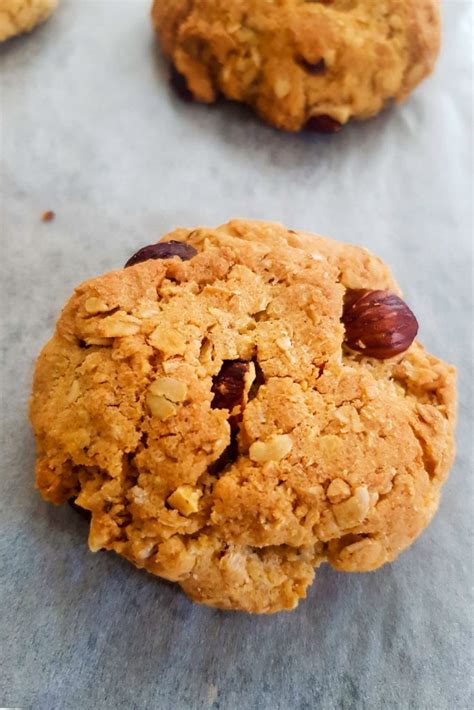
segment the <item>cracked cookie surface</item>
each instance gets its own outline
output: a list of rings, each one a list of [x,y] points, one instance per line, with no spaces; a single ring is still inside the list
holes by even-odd
[[[59,0],[0,0],[0,41],[3,41],[19,34],[31,31],[37,25],[45,21],[55,9]]]
[[[296,607],[323,560],[343,571],[367,571],[392,560],[417,537],[433,516],[454,453],[455,369],[429,354],[415,341],[404,353],[382,361],[346,350],[341,319],[346,292],[356,289],[400,291],[384,264],[366,250],[268,223],[235,221],[215,229],[179,229],[163,239],[187,243],[191,257],[147,260],[81,283],[63,310],[53,336],[37,360],[30,415],[37,439],[36,483],[45,499],[58,504],[71,499],[91,513],[89,544],[92,550],[112,549],[141,568],[178,583],[192,599],[217,607],[265,613]]]
[[[299,0],[155,0],[152,10],[152,20],[164,53],[184,78],[191,93],[200,102],[213,103],[221,93],[229,99],[250,104],[264,120],[282,130],[297,131],[305,127],[332,133],[351,118],[363,119],[377,114],[389,100],[402,101],[432,70],[439,50],[440,36],[439,0],[389,0],[383,3],[370,0],[326,0],[318,2]]]

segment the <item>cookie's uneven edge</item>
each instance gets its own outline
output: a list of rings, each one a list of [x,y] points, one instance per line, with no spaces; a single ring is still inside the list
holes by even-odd
[[[351,119],[365,119],[377,114],[391,98],[402,102],[432,70],[439,52],[441,30],[439,0],[392,0],[382,5],[355,0],[350,8],[345,0],[328,3],[303,4],[291,1],[283,6],[263,5],[259,0],[235,1],[219,4],[211,0],[155,0],[150,15],[164,54],[173,63],[197,102],[213,103],[219,95],[248,104],[268,123],[283,130],[298,131],[306,127],[310,130],[334,132]]]
[[[58,0],[2,0],[2,5],[0,9],[0,42],[4,41],[18,35],[29,32],[38,25],[46,21],[56,8],[58,4]]]
[[[186,241],[199,253],[190,260],[151,260],[95,278],[78,286],[59,319],[56,333],[38,358],[30,411],[38,446],[37,484],[45,498],[57,504],[76,497],[78,505],[92,513],[89,543],[92,549],[114,549],[138,566],[180,584],[192,599],[214,606],[263,613],[294,608],[323,560],[344,571],[367,571],[393,559],[415,539],[433,516],[454,453],[455,369],[426,353],[416,341],[403,355],[382,362],[345,350],[340,316],[345,292],[354,289],[385,289],[400,293],[386,265],[363,249],[267,223],[235,221],[216,229],[176,230],[162,240]],[[226,361],[250,362],[241,401],[233,399],[232,412],[213,406],[218,375]],[[225,455],[233,440],[239,447],[238,459]]]

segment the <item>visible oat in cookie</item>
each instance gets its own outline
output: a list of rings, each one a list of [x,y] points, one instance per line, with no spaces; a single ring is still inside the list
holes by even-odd
[[[403,101],[432,70],[439,50],[440,38],[439,0],[389,0],[385,2],[370,0],[337,0],[314,2],[302,0],[172,0],[153,0],[152,18],[163,52],[173,65],[173,84],[182,97],[208,103],[215,102],[219,95],[251,105],[265,121],[281,129],[295,131],[305,128],[326,133],[336,133],[351,118],[364,119],[377,114],[389,100]]]
[[[315,569],[324,561],[343,571],[368,571],[394,559],[419,535],[434,514],[454,453],[455,369],[429,354],[413,338],[413,321],[387,266],[365,250],[270,223],[235,221],[215,229],[176,230],[160,244],[183,244],[171,254],[164,247],[150,251],[150,258],[79,285],[59,318],[55,333],[37,360],[30,413],[38,444],[37,484],[45,499],[58,504],[73,499],[80,509],[91,513],[89,543],[91,550],[111,549],[152,573],[179,583],[192,599],[217,607],[263,613],[294,608],[314,578]],[[360,327],[362,345],[367,345],[362,324],[370,323],[370,353],[347,342]],[[348,329],[347,309],[356,304]],[[389,323],[388,342],[380,323]]]

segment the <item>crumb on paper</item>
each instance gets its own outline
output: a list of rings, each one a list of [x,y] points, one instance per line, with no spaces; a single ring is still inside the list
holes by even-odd
[[[51,222],[56,217],[55,212],[51,210],[48,210],[42,213],[42,221],[45,222]]]
[[[208,706],[210,707],[213,705],[217,698],[218,694],[218,689],[216,685],[212,683],[208,684],[207,694],[207,698]]]

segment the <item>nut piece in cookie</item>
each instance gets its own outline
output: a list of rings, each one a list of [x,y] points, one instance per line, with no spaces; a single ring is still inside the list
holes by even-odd
[[[219,372],[214,378],[211,390],[214,395],[211,406],[220,409],[226,409],[230,411],[229,423],[232,429],[236,429],[241,418],[243,410],[247,404],[249,391],[255,378],[255,367],[253,362],[239,361],[224,361]]]
[[[418,323],[413,313],[399,296],[388,291],[376,290],[355,290],[349,292],[345,302],[342,321],[345,327],[345,342],[348,347],[369,357],[374,357],[378,359],[387,359],[404,352],[410,347],[418,332]]]
[[[59,0],[0,0],[0,42],[20,34],[31,31],[34,27],[43,22],[50,16],[57,6]]]
[[[351,119],[365,119],[375,115],[391,100],[402,102],[433,69],[440,46],[440,0],[389,0],[383,3],[370,0],[333,0],[326,2],[231,0],[218,3],[214,0],[154,0],[151,16],[163,53],[171,62],[171,83],[181,98],[213,104],[220,96],[248,104],[269,124],[287,131],[311,130],[326,133],[336,133]]]
[[[141,252],[125,267],[90,280],[76,287],[36,365],[30,412],[37,443],[36,483],[44,499],[59,504],[71,501],[89,520],[89,549],[110,549],[153,574],[178,583],[193,600],[217,607],[265,614],[295,607],[313,580],[317,568],[324,562],[346,572],[372,570],[394,559],[419,536],[434,515],[453,458],[456,393],[454,368],[426,352],[416,338],[417,324],[387,266],[366,250],[265,222],[234,221],[215,229],[179,229]]]
[[[184,261],[191,259],[198,253],[190,244],[174,240],[160,242],[142,248],[126,261],[125,268],[131,267],[138,263],[152,259],[169,259],[176,257]]]

